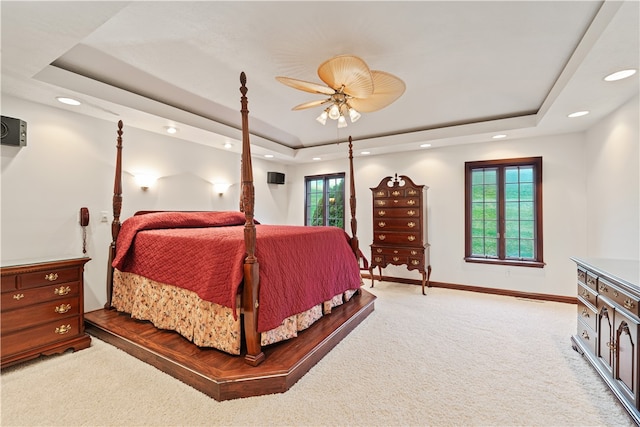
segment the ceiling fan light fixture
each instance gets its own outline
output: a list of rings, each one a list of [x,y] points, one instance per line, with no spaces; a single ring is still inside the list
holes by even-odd
[[[330,108],[328,114],[329,118],[330,118],[333,120],[337,120],[340,116],[340,111],[339,107],[335,102]]]
[[[341,114],[338,118],[338,128],[342,128],[347,127],[347,122],[344,116],[342,115]]]
[[[354,123],[361,118],[361,114],[356,110],[353,108],[349,108],[349,116],[352,123]]]
[[[328,113],[327,110],[324,110],[316,119],[317,121],[323,125],[325,125],[328,117]]]

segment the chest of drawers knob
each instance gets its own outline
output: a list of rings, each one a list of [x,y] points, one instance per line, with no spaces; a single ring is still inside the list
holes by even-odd
[[[60,288],[56,288],[54,291],[54,294],[57,295],[62,296],[66,295],[71,292],[71,288],[68,286],[61,286]]]
[[[70,324],[66,324],[68,325],[62,325],[58,327],[55,329],[55,333],[58,334],[63,335],[69,333],[71,330],[72,329]]]
[[[69,304],[61,304],[60,306],[56,306],[55,308],[55,312],[58,313],[62,314],[67,313],[70,309],[71,311],[71,305]]]
[[[18,300],[18,301],[22,299],[23,297],[24,299],[24,294],[20,293],[18,294],[14,294],[13,297],[14,300]]]
[[[50,282],[57,280],[59,276],[58,275],[57,273],[50,273],[46,275],[45,276],[45,280],[52,281]]]

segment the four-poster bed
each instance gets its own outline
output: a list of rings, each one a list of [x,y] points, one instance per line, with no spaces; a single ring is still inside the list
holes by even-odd
[[[257,223],[254,219],[254,190],[249,137],[246,78],[243,72],[240,78],[242,129],[242,180],[240,212],[140,212],[120,224],[122,201],[122,121],[118,123],[117,148],[113,202],[112,242],[109,249],[109,264],[107,282],[107,302],[102,313],[87,313],[89,331],[103,337],[108,335],[108,326],[100,325],[100,317],[113,317],[114,308],[142,320],[149,320],[160,329],[174,330],[197,345],[199,353],[210,347],[232,354],[244,353],[244,362],[255,367],[265,362],[265,345],[294,338],[304,330],[309,338],[319,333],[305,331],[315,322],[336,323],[336,330],[320,341],[329,342],[310,349],[316,362],[373,310],[374,297],[361,289],[360,261],[366,262],[358,246],[352,148],[352,141],[349,137],[351,229],[352,237],[337,227],[272,226]],[[222,399],[237,397],[237,389],[233,394],[219,395],[220,380],[216,379],[219,388],[211,396]],[[330,312],[341,310],[352,315],[338,314],[332,321]],[[195,245],[190,253],[185,239]],[[265,394],[254,390],[245,395]],[[296,380],[306,371],[294,375]],[[290,360],[296,367],[300,361]],[[169,272],[177,265],[178,272]]]

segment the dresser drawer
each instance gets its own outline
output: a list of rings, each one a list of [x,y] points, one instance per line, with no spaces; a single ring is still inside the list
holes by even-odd
[[[586,286],[593,290],[597,292],[598,290],[598,277],[588,272],[586,272]]]
[[[600,295],[601,295],[606,297],[625,309],[630,313],[637,317],[640,317],[639,302],[639,297],[627,293],[615,285],[603,278],[598,278],[598,288]]]
[[[596,355],[596,340],[597,336],[595,330],[590,327],[589,325],[582,321],[582,317],[578,317],[577,326],[577,336],[585,345],[592,355]]]
[[[41,303],[14,310],[3,311],[1,315],[1,322],[0,329],[3,335],[7,333],[59,319],[62,321],[71,316],[78,316],[80,309],[79,298],[77,297],[68,297],[60,300]]]
[[[7,275],[1,277],[1,283],[0,287],[2,292],[9,291],[13,290],[17,288],[17,275]]]
[[[578,268],[577,271],[577,281],[582,284],[585,285],[586,285],[586,271],[580,268]]]
[[[592,305],[584,302],[583,298],[578,298],[577,303],[577,310],[578,318],[594,330],[596,330],[597,318],[597,313],[595,307]]]
[[[578,284],[577,287],[577,293],[579,298],[581,298],[586,301],[595,306],[596,306],[596,292],[591,289],[587,287],[580,284]]]
[[[416,208],[420,207],[420,202],[419,198],[415,197],[416,198],[388,198],[374,199],[374,208],[378,208],[385,207],[383,208],[403,207]]]
[[[75,316],[48,323],[22,331],[2,335],[2,355],[3,359],[8,356],[25,351],[37,351],[38,347],[53,343],[70,339],[81,334],[81,320],[80,316]]]
[[[424,248],[404,248],[396,247],[390,248],[386,247],[372,246],[372,255],[400,255],[410,257],[420,257],[424,252]]]
[[[422,237],[422,232],[376,232],[374,229],[374,237],[373,242],[375,243],[394,244],[423,246]]]
[[[376,220],[381,219],[393,218],[416,219],[420,218],[420,209],[402,207],[404,208],[390,208],[374,208],[374,225]]]
[[[375,230],[380,231],[392,230],[393,231],[407,231],[420,230],[421,228],[420,218],[398,219],[383,218],[379,219],[376,219],[373,224]]]
[[[2,312],[13,309],[20,308],[30,305],[48,301],[57,301],[66,298],[79,295],[80,291],[80,282],[73,282],[69,283],[52,285],[36,288],[15,290],[11,292],[6,292],[2,293],[0,303]]]
[[[43,270],[36,272],[22,274],[18,282],[19,289],[24,289],[36,287],[69,282],[74,281],[78,281],[80,277],[80,270],[77,268],[54,268],[47,270]]]

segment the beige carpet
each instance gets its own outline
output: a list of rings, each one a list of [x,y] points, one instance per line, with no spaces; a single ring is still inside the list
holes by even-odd
[[[109,345],[94,338],[91,348],[24,364],[4,371],[1,376],[1,422],[3,426],[33,425],[44,426],[116,425],[129,426],[199,425],[288,426],[348,425],[353,426],[625,426],[634,424],[592,368],[571,348],[570,339],[576,328],[576,309],[574,305],[533,301],[442,289],[428,289],[428,296],[421,296],[419,287],[381,282],[371,291],[378,296],[375,311],[290,390],[282,394],[218,402]]]

